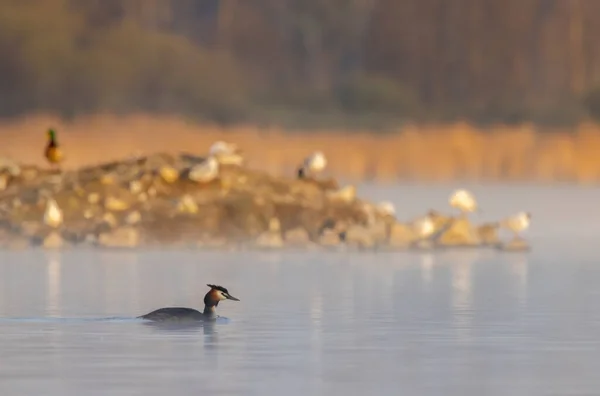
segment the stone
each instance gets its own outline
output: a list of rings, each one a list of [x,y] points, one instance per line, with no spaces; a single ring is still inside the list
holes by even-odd
[[[335,247],[339,246],[341,242],[339,233],[332,229],[325,229],[319,237],[318,241],[319,245],[326,247]]]
[[[284,246],[283,240],[280,233],[268,231],[261,233],[258,237],[255,242],[258,247],[265,248],[280,248]]]
[[[126,227],[117,228],[108,232],[102,233],[98,236],[97,244],[101,246],[113,248],[133,248],[138,246],[140,242],[140,237],[139,233],[137,229],[129,226],[124,226]]]
[[[23,235],[28,237],[32,237],[39,234],[43,226],[43,224],[39,222],[35,221],[25,221],[20,224],[20,233]]]
[[[525,252],[530,250],[531,248],[529,244],[524,239],[520,238],[514,238],[507,243],[503,243],[498,245],[498,249],[505,251],[516,252]]]
[[[356,187],[352,185],[348,185],[338,190],[330,190],[326,192],[327,196],[330,200],[343,202],[348,203],[355,201],[356,197]]]
[[[199,209],[198,205],[194,199],[188,194],[185,194],[178,200],[177,205],[177,211],[180,213],[197,214]]]
[[[269,224],[268,227],[269,231],[274,233],[278,233],[281,231],[281,227],[279,219],[274,217],[269,220]]]
[[[176,169],[170,166],[162,166],[159,171],[159,173],[163,180],[168,183],[173,183],[178,180],[179,176],[179,171]]]
[[[114,211],[123,211],[129,209],[129,204],[123,200],[112,196],[107,196],[104,201],[104,207],[109,210]]]
[[[141,193],[143,188],[141,182],[137,180],[133,180],[129,182],[129,190],[132,194],[137,195]]]
[[[476,228],[476,232],[479,239],[483,245],[496,245],[500,242],[498,233],[499,229],[499,223],[486,223],[481,225]]]
[[[0,174],[0,191],[3,191],[8,187],[9,181],[10,176],[7,174]]]
[[[90,209],[85,209],[83,213],[83,217],[88,220],[93,218],[94,216],[94,212]]]
[[[54,231],[49,234],[43,239],[42,246],[47,249],[58,249],[64,246],[64,241],[60,233]]]
[[[102,185],[112,185],[116,183],[116,176],[112,174],[108,173],[110,174],[105,174],[101,175],[99,180]]]
[[[107,212],[103,214],[102,218],[102,222],[106,224],[109,228],[114,228],[116,227],[118,223],[116,217],[113,213],[109,212]]]
[[[305,229],[300,227],[296,227],[296,228],[288,230],[284,233],[284,239],[286,245],[291,246],[302,247],[307,246],[311,243],[309,234]]]
[[[133,225],[138,224],[141,220],[142,217],[140,212],[138,211],[133,211],[129,213],[128,213],[126,217],[125,218],[125,223],[129,225]]]
[[[408,247],[415,239],[415,235],[409,226],[399,223],[395,223],[391,226],[388,244],[391,247]]]
[[[437,241],[440,245],[447,246],[473,246],[479,244],[479,241],[475,229],[467,218],[456,218],[445,231],[443,231]]]
[[[46,225],[53,228],[56,228],[62,225],[63,221],[63,214],[61,210],[54,199],[50,198],[47,202],[43,220]]]
[[[98,204],[100,200],[100,195],[97,193],[90,193],[89,195],[88,193],[87,199],[88,203],[92,204],[93,205]]]
[[[375,239],[366,227],[359,225],[351,225],[345,233],[344,238],[345,242],[349,245],[354,246],[361,248],[373,248],[375,245]]]
[[[21,168],[18,163],[17,163],[9,158],[5,157],[0,157],[0,171],[5,172],[5,171],[10,175],[14,177],[19,177],[21,173]]]

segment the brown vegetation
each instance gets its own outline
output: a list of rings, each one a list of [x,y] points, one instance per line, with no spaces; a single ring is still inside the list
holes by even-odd
[[[475,122],[576,124],[589,114],[600,118],[600,45],[599,2],[591,0],[257,0],[0,0],[0,117],[39,111],[71,116],[99,112],[173,114],[224,123],[238,122],[307,127],[314,124],[320,127],[347,125],[390,125],[406,119],[441,123],[465,118]]]
[[[594,183],[600,180],[600,126],[592,124],[583,124],[575,128],[549,131],[527,124],[516,127],[498,126],[481,130],[466,123],[423,126],[406,126],[388,134],[374,134],[367,130],[350,133],[340,130],[330,130],[313,133],[304,131],[291,132],[276,128],[261,128],[254,126],[223,127],[210,124],[194,124],[181,118],[148,116],[143,115],[122,117],[101,115],[65,122],[53,116],[30,116],[16,121],[0,123],[0,155],[9,157],[18,162],[47,166],[43,154],[47,126],[57,127],[59,141],[66,152],[65,168],[72,169],[83,165],[100,163],[136,154],[146,154],[165,151],[185,151],[198,154],[206,153],[213,142],[220,139],[237,143],[244,151],[252,167],[280,174],[292,174],[299,161],[312,150],[322,149],[329,159],[329,173],[338,177],[346,177],[356,180],[376,179],[381,181],[408,180],[428,181],[465,180],[541,181],[545,182],[568,181],[583,183]]]

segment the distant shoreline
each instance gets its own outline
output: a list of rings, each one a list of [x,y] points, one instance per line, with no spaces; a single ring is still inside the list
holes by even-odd
[[[530,124],[519,126],[498,126],[484,129],[461,123],[433,126],[406,126],[395,132],[383,134],[379,132],[330,130],[319,132],[286,131],[275,128],[264,129],[258,126],[242,126],[222,127],[214,125],[190,123],[179,117],[140,115],[125,116],[99,115],[67,121],[49,115],[28,115],[12,121],[0,121],[0,156],[6,156],[18,162],[44,166],[46,162],[42,155],[46,137],[45,132],[50,125],[57,128],[59,141],[63,146],[67,157],[63,167],[70,169],[121,158],[129,155],[184,151],[201,155],[207,152],[211,143],[219,139],[234,142],[242,148],[253,167],[278,174],[293,172],[298,162],[308,153],[317,149],[322,150],[329,158],[329,171],[332,175],[357,181],[408,181],[443,182],[456,180],[479,181],[517,181],[595,183],[600,180],[600,125],[584,124],[577,127],[548,131]]]

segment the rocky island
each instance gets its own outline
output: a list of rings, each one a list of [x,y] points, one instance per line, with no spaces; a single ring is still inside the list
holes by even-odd
[[[527,244],[519,238],[503,244],[497,236],[503,222],[472,225],[466,216],[448,216],[432,210],[416,220],[403,222],[396,219],[392,204],[374,203],[358,198],[354,186],[340,187],[336,180],[307,177],[282,177],[251,169],[241,160],[210,155],[205,157],[182,153],[177,154],[160,153],[63,172],[57,169],[47,169],[0,160],[0,243],[5,250],[39,246],[51,249],[81,246],[92,246],[108,248],[179,247],[232,250],[293,248],[298,249],[430,249],[456,247],[489,247],[516,250],[528,249]]]

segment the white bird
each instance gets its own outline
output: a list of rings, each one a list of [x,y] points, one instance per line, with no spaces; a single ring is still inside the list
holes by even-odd
[[[463,214],[470,212],[474,212],[478,211],[477,203],[473,195],[469,191],[462,189],[460,189],[453,192],[449,199],[449,203],[451,207],[459,209]]]
[[[236,154],[239,152],[238,146],[232,143],[228,143],[223,141],[217,141],[211,145],[209,151],[209,155],[213,156],[217,156],[223,154],[227,155]]]
[[[219,171],[219,163],[215,157],[210,156],[202,162],[190,168],[189,175],[189,179],[200,183],[207,183],[213,180],[218,177]]]
[[[209,151],[209,155],[215,157],[221,165],[222,164],[237,165],[241,166],[243,164],[244,160],[242,153],[238,146],[235,144],[222,141],[217,141],[211,145]]]
[[[52,228],[56,228],[60,226],[63,222],[63,214],[61,210],[55,200],[51,198],[49,198],[46,203],[46,207],[44,215],[44,223]]]
[[[396,215],[395,206],[392,202],[388,201],[383,201],[379,203],[378,203],[376,207],[376,210],[381,214],[385,216],[390,216],[394,217]]]
[[[419,238],[424,239],[428,238],[434,233],[435,229],[435,225],[433,220],[428,214],[417,219],[412,222],[412,227],[415,233]]]
[[[298,178],[303,178],[309,174],[316,174],[322,172],[326,168],[327,164],[327,160],[324,154],[320,151],[316,151],[309,156],[304,160],[302,166],[298,170]]]
[[[520,232],[524,231],[529,228],[531,219],[531,213],[522,211],[514,215],[506,218],[500,221],[500,225],[505,228],[506,228],[514,233],[516,239],[520,239],[519,231]]]

